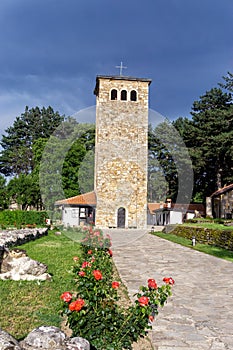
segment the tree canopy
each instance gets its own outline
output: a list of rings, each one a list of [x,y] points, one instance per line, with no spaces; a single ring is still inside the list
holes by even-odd
[[[192,166],[188,151],[180,135],[172,124],[172,123],[166,120],[157,125],[154,129],[150,127],[149,130],[149,142],[148,147],[149,151],[148,170],[148,187],[149,201],[153,202],[156,201],[165,201],[167,197],[171,199],[175,202],[178,201],[181,203],[189,203],[192,193],[193,175]],[[158,196],[160,193],[160,199]]]
[[[39,176],[40,187],[44,204],[48,209],[52,209],[56,200],[72,197],[81,193],[79,178],[79,169],[85,160],[86,155],[94,146],[95,128],[93,124],[80,124],[70,119],[65,121],[57,128],[56,133],[52,135],[46,144],[40,161]],[[85,173],[84,176],[88,179],[89,174]],[[91,181],[94,187],[94,177]]]
[[[204,201],[206,196],[210,195],[217,189],[222,186],[233,182],[233,176],[232,172],[233,162],[233,111],[232,98],[230,93],[226,93],[218,88],[213,88],[200,97],[199,101],[194,101],[191,114],[193,119],[181,118],[177,119],[173,124],[181,134],[188,149],[191,157],[194,171],[194,198]]]
[[[40,109],[39,107],[31,108],[26,107],[24,112],[21,116],[16,118],[12,126],[5,130],[5,135],[3,135],[0,143],[2,148],[0,159],[0,173],[7,176],[18,176],[21,174],[28,174],[32,172],[34,168],[33,149],[33,145],[37,139],[41,138],[48,139],[64,119],[64,116],[60,116],[58,112],[53,111],[52,107],[44,108]]]
[[[2,148],[0,154],[0,208],[8,208],[10,201],[15,200],[24,210],[31,206],[40,210],[45,206],[49,209],[53,208],[55,200],[70,197],[93,190],[94,186],[94,160],[95,126],[91,124],[79,124],[75,118],[62,116],[51,107],[43,108],[36,107],[30,109],[26,107],[24,113],[17,117],[11,127],[7,128],[0,142]],[[160,202],[170,198],[175,202],[186,203],[191,200],[195,202],[205,202],[205,198],[222,186],[233,183],[233,103],[232,99],[233,85],[233,74],[228,72],[219,86],[211,89],[194,101],[191,110],[191,117],[179,117],[171,123],[166,119],[155,127],[149,126],[148,143],[148,202]]]
[[[230,72],[228,72],[226,76],[223,76],[224,83],[219,83],[220,86],[225,89],[231,92],[233,92],[233,74]]]
[[[41,109],[37,107],[30,109],[27,106],[24,113],[14,121],[13,125],[5,130],[6,134],[2,136],[1,144],[2,148],[0,158],[0,174],[10,177],[9,184],[0,190],[1,191],[6,190],[9,198],[17,203],[22,209],[26,209],[30,206],[42,210],[44,203],[41,196],[41,186],[43,186],[42,192],[46,194],[44,200],[52,199],[46,202],[51,210],[56,199],[61,199],[60,195],[62,194],[66,197],[74,196],[81,193],[78,178],[78,170],[88,152],[93,149],[94,145],[95,131],[93,125],[79,124],[74,118],[61,116],[58,112],[55,113],[51,107]],[[50,196],[57,192],[57,196]],[[2,207],[6,205],[4,203],[0,203]],[[93,181],[88,185],[93,186]]]

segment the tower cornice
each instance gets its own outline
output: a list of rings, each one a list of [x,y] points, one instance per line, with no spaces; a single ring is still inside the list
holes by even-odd
[[[153,79],[146,78],[142,78],[130,76],[118,75],[97,75],[96,78],[96,85],[94,90],[94,94],[97,95],[98,95],[99,87],[99,80],[102,79],[114,80],[133,81],[147,82],[149,86],[151,84],[152,80]]]

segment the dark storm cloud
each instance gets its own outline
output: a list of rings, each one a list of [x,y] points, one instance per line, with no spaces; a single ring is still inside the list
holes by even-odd
[[[233,47],[232,43],[233,4],[231,0],[214,0],[198,1],[177,0],[111,1],[101,0],[97,1],[67,0],[2,0],[0,4],[0,125],[1,131],[12,123],[16,116],[22,113],[26,105],[30,107],[50,105],[62,114],[69,115],[80,109],[95,104],[93,92],[96,74],[117,74],[116,66],[122,61],[128,67],[123,74],[152,78],[150,102],[152,108],[172,119],[181,116],[188,116],[193,101],[207,90],[217,85],[223,75],[233,68]]]

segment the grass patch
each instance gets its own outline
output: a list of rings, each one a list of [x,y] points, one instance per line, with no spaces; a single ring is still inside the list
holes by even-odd
[[[191,240],[188,239],[183,237],[177,236],[173,234],[169,233],[157,232],[152,233],[152,234],[175,243],[188,247],[192,249],[197,250],[204,253],[233,262],[233,252],[222,248],[205,244],[203,244],[197,243],[193,248]]]
[[[182,226],[191,227],[199,227],[211,229],[224,230],[233,230],[233,226],[227,226],[222,224],[214,223],[215,222],[211,223],[205,222],[207,223],[201,222],[199,223],[186,223],[182,224]]]
[[[64,234],[56,235],[52,231],[47,235],[35,241],[30,242],[20,246],[21,249],[25,249],[29,257],[44,263],[48,266],[48,272],[53,276],[52,281],[44,281],[40,282],[34,281],[0,281],[0,301],[1,305],[0,316],[0,327],[11,334],[19,340],[23,338],[33,329],[42,325],[51,325],[59,327],[62,320],[59,314],[61,307],[60,295],[67,290],[72,290],[74,286],[72,271],[73,257],[80,253],[79,243],[72,240]]]
[[[67,237],[76,242],[80,242],[85,236],[85,234],[83,230],[79,228],[70,228],[66,229],[63,229],[63,232]]]

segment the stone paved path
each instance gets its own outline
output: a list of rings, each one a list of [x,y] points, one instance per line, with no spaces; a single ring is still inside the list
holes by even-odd
[[[121,277],[128,289],[131,298],[137,292],[140,285],[147,285],[147,278],[155,278],[158,284],[162,284],[163,277],[173,277],[176,283],[173,287],[173,295],[157,317],[150,335],[154,349],[163,350],[233,350],[233,263],[204,254],[159,238],[138,230],[105,230],[112,238],[113,243],[114,261]]]

